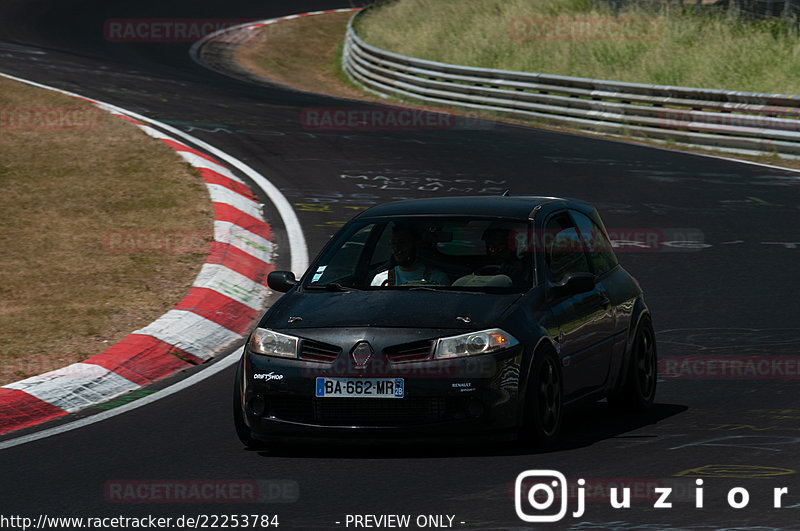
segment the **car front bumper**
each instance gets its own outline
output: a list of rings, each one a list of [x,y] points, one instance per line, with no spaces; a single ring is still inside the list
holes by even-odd
[[[317,363],[263,356],[246,350],[243,365],[242,406],[245,420],[254,438],[267,441],[312,440],[427,440],[441,437],[454,440],[493,439],[508,439],[516,436],[521,417],[520,404],[520,369],[523,347],[519,345],[501,352],[465,358],[396,364],[374,363],[369,371],[359,370],[347,365]],[[403,378],[405,395],[401,398],[316,397],[316,381],[318,377],[353,378]]]

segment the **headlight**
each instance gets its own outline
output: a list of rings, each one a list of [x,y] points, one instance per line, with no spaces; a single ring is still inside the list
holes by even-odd
[[[298,338],[279,333],[271,330],[260,328],[256,328],[252,334],[249,341],[249,347],[252,352],[265,355],[287,358],[297,358]]]
[[[509,348],[519,344],[518,340],[506,332],[500,329],[490,329],[487,330],[439,339],[436,346],[435,357],[439,359],[486,354]]]

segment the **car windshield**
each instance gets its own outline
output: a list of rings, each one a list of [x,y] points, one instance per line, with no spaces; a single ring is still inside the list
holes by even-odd
[[[462,217],[404,217],[395,219],[365,220],[348,225],[319,259],[305,281],[304,288],[336,291],[377,289],[457,290],[519,292],[531,288],[533,273],[532,247],[528,240],[530,233],[528,221]]]

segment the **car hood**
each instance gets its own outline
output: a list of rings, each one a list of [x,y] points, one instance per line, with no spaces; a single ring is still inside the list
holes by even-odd
[[[521,294],[492,294],[472,292],[432,292],[417,290],[408,291],[378,290],[344,292],[292,292],[283,297],[264,318],[262,326],[273,328],[367,327],[386,327],[456,329],[474,330],[497,326],[503,315],[521,298]]]

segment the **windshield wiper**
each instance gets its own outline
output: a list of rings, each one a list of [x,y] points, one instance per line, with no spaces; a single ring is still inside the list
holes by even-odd
[[[333,282],[322,285],[309,285],[305,287],[305,289],[318,290],[322,290],[338,292],[343,292],[356,291],[356,288],[348,287],[336,282]]]

